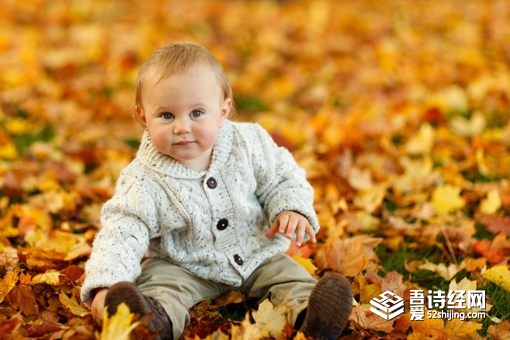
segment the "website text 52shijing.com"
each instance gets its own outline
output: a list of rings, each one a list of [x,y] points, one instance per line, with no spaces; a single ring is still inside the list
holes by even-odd
[[[486,317],[486,312],[467,312],[447,310],[427,310],[427,319],[443,319],[449,321],[453,319],[458,319],[462,321],[469,319],[481,319]]]

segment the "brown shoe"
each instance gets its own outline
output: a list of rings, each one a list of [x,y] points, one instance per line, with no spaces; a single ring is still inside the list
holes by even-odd
[[[148,314],[153,314],[149,325],[149,330],[159,335],[155,339],[173,339],[173,330],[171,321],[168,316],[163,307],[158,301],[151,297],[144,296],[135,284],[126,281],[122,281],[115,284],[108,289],[105,300],[105,305],[109,315],[113,315],[117,311],[117,307],[124,302],[129,307],[130,311],[140,317],[142,317]]]
[[[341,334],[348,322],[352,309],[352,290],[351,283],[344,277],[337,273],[327,272],[319,281],[312,291],[301,330],[306,335],[315,339],[328,340],[336,340]]]

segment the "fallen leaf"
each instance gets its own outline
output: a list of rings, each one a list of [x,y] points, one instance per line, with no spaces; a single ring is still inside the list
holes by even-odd
[[[432,319],[426,318],[423,320],[411,320],[411,313],[404,313],[396,320],[395,324],[395,328],[403,332],[407,332],[411,329],[411,333],[407,337],[407,339],[414,339],[416,340],[428,338],[431,339],[435,339],[448,340],[448,334],[445,329],[443,320],[439,319]],[[425,310],[425,315],[427,312]]]
[[[320,267],[327,268],[331,268],[346,276],[355,276],[363,270],[371,268],[376,269],[378,260],[374,250],[377,245],[383,240],[379,238],[375,238],[365,235],[359,235],[354,237],[346,239],[334,240],[327,243],[317,252],[316,261]]]
[[[285,328],[287,322],[287,318],[290,311],[289,307],[285,305],[274,306],[268,299],[266,299],[259,305],[258,310],[253,312],[252,315],[260,330],[259,337],[264,338],[270,337],[276,339],[286,339]]]
[[[0,304],[4,299],[14,287],[15,287],[19,277],[19,271],[15,270],[15,271],[8,271],[4,277],[0,279]]]
[[[108,315],[106,308],[104,311],[104,316],[102,329],[101,333],[96,337],[100,340],[130,340],[130,333],[138,326],[139,322],[133,322],[134,318],[134,314],[131,313],[128,306],[123,303],[118,306],[117,311],[113,316]]]
[[[294,254],[293,259],[304,268],[311,274],[313,274],[316,272],[317,268],[314,264],[310,258],[303,258],[301,254],[299,253],[295,255]]]
[[[460,209],[460,208],[464,207],[465,203],[464,199],[460,195],[461,188],[450,185],[443,185],[435,188],[432,195],[431,203],[436,213],[441,215],[450,213]]]
[[[488,332],[492,338],[492,339],[497,340],[502,340],[509,339],[510,337],[510,320],[506,320],[498,324],[489,326],[488,328]]]
[[[445,329],[448,335],[448,339],[457,340],[470,339],[479,338],[478,330],[480,330],[483,325],[479,323],[466,320],[462,320],[454,318],[454,319],[447,321],[446,324]]]
[[[78,302],[74,296],[70,297],[68,297],[66,293],[61,292],[58,297],[63,306],[67,308],[73,315],[76,315],[82,317],[91,314],[90,310],[86,308],[82,305],[78,303]]]
[[[483,274],[483,277],[510,292],[510,272],[507,265],[503,264],[502,265],[498,265],[486,270]]]
[[[368,330],[389,333],[391,333],[393,329],[393,325],[395,320],[386,320],[383,318],[370,311],[370,307],[369,303],[364,305],[360,305],[353,307],[352,313],[350,319],[357,327]]]
[[[480,211],[482,214],[491,215],[496,213],[501,207],[502,203],[500,198],[499,191],[496,189],[492,189],[494,190],[489,191],[486,198],[481,201],[480,204]]]
[[[462,263],[461,265],[453,264],[446,265],[443,263],[436,264],[432,263],[427,260],[427,261],[418,267],[421,269],[428,270],[436,273],[443,277],[446,281],[450,281],[462,268]]]
[[[49,270],[44,273],[35,275],[32,279],[32,284],[44,283],[52,285],[58,285],[60,282],[60,277],[61,273],[59,271],[53,270]]]

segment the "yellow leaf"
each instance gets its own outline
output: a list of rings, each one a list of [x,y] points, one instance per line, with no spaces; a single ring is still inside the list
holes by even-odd
[[[27,120],[19,118],[12,118],[5,123],[5,127],[11,134],[18,135],[25,133],[30,131],[30,130],[34,128],[28,124]]]
[[[498,265],[491,268],[486,271],[483,275],[484,278],[494,283],[499,286],[503,287],[505,290],[510,291],[510,272],[507,265]]]
[[[435,130],[431,125],[427,124],[423,124],[420,128],[418,132],[411,138],[405,146],[407,153],[412,155],[419,154],[425,154],[429,153],[433,146],[434,142],[435,134]]]
[[[459,319],[454,318],[446,323],[445,329],[448,334],[448,339],[454,340],[469,339],[475,339],[479,337],[477,332],[482,326],[482,324],[477,322],[473,322],[465,320],[463,321]]]
[[[131,313],[128,306],[124,302],[118,306],[117,311],[113,316],[109,316],[105,308],[104,313],[103,327],[101,332],[98,338],[100,340],[128,340],[131,338],[129,336],[132,330],[138,326],[139,322],[132,322],[135,315]]]
[[[279,305],[275,307],[268,299],[265,299],[259,306],[258,310],[253,312],[253,317],[261,332],[260,335],[262,337],[271,337],[275,339],[285,339],[284,331],[287,320],[287,316],[289,312],[289,307],[285,305]]]
[[[5,296],[15,287],[18,280],[19,274],[19,270],[14,270],[16,271],[8,271],[3,278],[0,279],[0,303],[4,301]]]
[[[16,159],[18,155],[16,147],[11,143],[5,143],[7,144],[0,145],[0,158],[2,159],[6,159],[11,160]]]
[[[348,179],[349,185],[355,189],[360,190],[370,190],[373,186],[372,176],[371,172],[367,169],[361,169],[354,166],[349,169],[347,181]]]
[[[430,271],[435,272],[444,278],[445,280],[449,281],[462,269],[462,263],[460,266],[455,264],[451,264],[447,266],[443,263],[437,264],[432,263],[427,260],[425,263],[419,266],[419,269],[429,270]]]
[[[76,298],[73,297],[69,298],[65,293],[61,292],[60,294],[59,292],[59,300],[73,315],[77,315],[78,316],[83,317],[91,313],[89,310],[85,308],[77,302]]]
[[[486,125],[486,120],[484,116],[480,113],[476,113],[468,120],[459,116],[452,118],[451,122],[451,126],[454,131],[459,134],[463,136],[470,137],[478,135],[483,131]]]
[[[386,194],[387,189],[386,185],[377,185],[360,192],[354,200],[354,204],[359,207],[364,209],[366,212],[371,213],[381,206],[382,203]]]
[[[500,208],[502,204],[499,192],[497,189],[492,189],[492,190],[488,192],[487,197],[480,202],[480,212],[483,214],[491,215],[497,212]]]
[[[460,195],[461,188],[451,185],[441,185],[443,186],[436,187],[432,195],[431,203],[436,213],[441,215],[449,213],[460,209],[465,205],[465,201]]]
[[[51,217],[48,212],[44,207],[39,207],[24,205],[21,209],[21,216],[29,218],[38,226],[45,230],[50,230],[52,227],[52,221]]]
[[[303,258],[301,254],[302,253],[297,253],[297,254],[293,256],[293,259],[310,273],[313,274],[317,269],[317,267],[315,266],[310,258]]]
[[[467,278],[463,278],[458,284],[454,278],[450,283],[449,288],[450,292],[452,290],[461,290],[465,291],[476,290],[477,286],[477,282],[474,280],[472,281]]]
[[[39,274],[35,275],[32,279],[32,284],[45,283],[51,285],[58,285],[60,282],[60,272],[55,270],[49,270],[44,273]]]

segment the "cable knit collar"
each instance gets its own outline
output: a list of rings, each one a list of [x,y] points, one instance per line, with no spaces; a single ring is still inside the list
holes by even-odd
[[[198,179],[203,177],[206,173],[220,169],[226,162],[232,147],[233,135],[233,123],[229,121],[225,121],[218,133],[218,137],[216,143],[213,148],[211,163],[209,169],[203,171],[199,171],[186,167],[172,158],[161,153],[156,150],[152,142],[151,137],[147,130],[144,131],[139,149],[136,156],[139,161],[147,167],[153,170],[176,178],[187,179]]]

